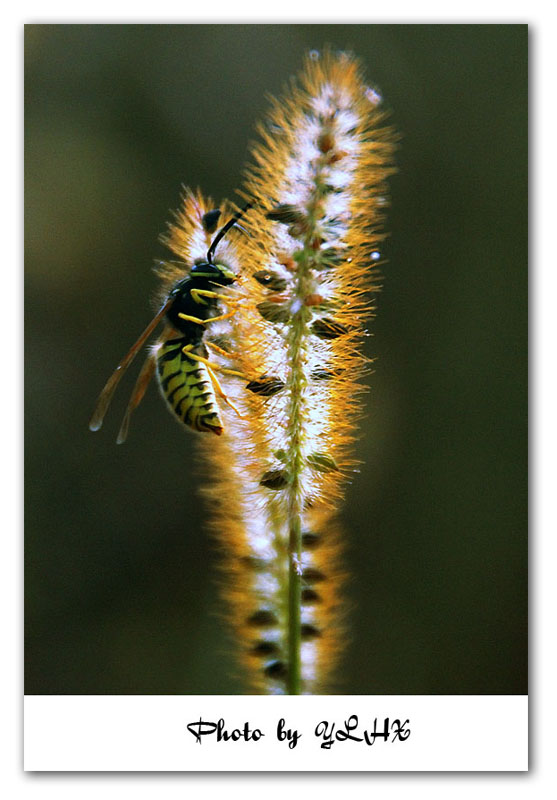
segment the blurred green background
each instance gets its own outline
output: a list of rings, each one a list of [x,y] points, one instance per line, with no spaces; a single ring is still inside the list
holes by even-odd
[[[216,198],[234,197],[267,93],[277,94],[309,49],[352,49],[365,63],[368,79],[381,90],[402,137],[387,229],[385,280],[367,352],[377,357],[358,454],[365,462],[348,489],[343,514],[351,612],[350,641],[340,674],[339,692],[359,694],[510,694],[527,692],[527,26],[496,25],[33,25],[25,27],[25,304],[26,538],[25,543],[26,693],[163,693],[230,694],[245,691],[219,613],[216,566],[219,556],[205,529],[206,510],[196,492],[203,474],[193,450],[201,438],[181,433],[152,386],[134,419],[128,443],[116,448],[114,441],[134,378],[128,376],[99,435],[88,432],[88,419],[102,384],[151,317],[152,262],[167,255],[157,239],[179,202],[181,184],[201,187]]]

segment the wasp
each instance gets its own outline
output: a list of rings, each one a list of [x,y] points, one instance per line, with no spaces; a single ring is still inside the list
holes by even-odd
[[[216,398],[217,394],[241,417],[240,413],[226,395],[221,387],[215,372],[244,377],[243,373],[210,362],[207,346],[228,357],[232,356],[217,345],[204,340],[208,328],[212,323],[231,317],[239,308],[231,297],[218,292],[218,288],[232,286],[240,277],[225,265],[214,262],[214,254],[219,243],[226,234],[251,207],[251,202],[239,211],[220,229],[210,245],[205,260],[201,259],[194,263],[187,276],[175,283],[156,315],[116,368],[102,390],[89,425],[92,431],[99,430],[118,384],[139,351],[160,323],[165,322],[166,326],[160,339],[142,367],[131,395],[117,439],[118,445],[126,440],[131,414],[142,400],[151,379],[156,372],[161,391],[170,410],[181,422],[197,431],[207,431],[221,436],[224,428]],[[203,215],[202,224],[207,232],[214,231],[221,211],[216,209]],[[223,312],[220,306],[221,301],[230,306],[231,310]]]

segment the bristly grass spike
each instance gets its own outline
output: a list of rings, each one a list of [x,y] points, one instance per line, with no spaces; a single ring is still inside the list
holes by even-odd
[[[217,210],[211,200],[188,190],[164,241],[176,259],[159,264],[160,290],[157,315],[114,373],[102,393],[90,427],[98,429],[122,373],[159,323],[165,325],[137,379],[117,441],[125,440],[130,417],[156,370],[165,401],[181,425],[219,435],[203,441],[202,454],[210,466],[210,477],[201,486],[211,512],[211,525],[226,554],[222,611],[238,637],[245,676],[252,690],[273,694],[305,694],[325,691],[344,647],[344,604],[340,588],[344,574],[339,552],[342,538],[336,517],[346,482],[354,472],[353,444],[362,412],[361,398],[369,362],[362,350],[366,316],[373,313],[383,238],[382,227],[396,136],[379,104],[379,93],[364,80],[362,65],[354,56],[325,50],[308,54],[301,74],[271,106],[260,128],[240,195],[254,207],[243,221],[249,236],[225,236],[245,212],[224,202]],[[225,436],[217,403],[223,402],[236,411],[227,415]],[[218,230],[220,212],[228,222]]]

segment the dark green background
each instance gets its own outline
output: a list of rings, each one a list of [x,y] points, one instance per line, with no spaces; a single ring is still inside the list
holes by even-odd
[[[196,493],[202,474],[194,455],[195,445],[210,446],[208,439],[180,432],[153,387],[135,417],[128,443],[116,448],[114,441],[133,378],[129,375],[100,434],[92,435],[86,425],[102,383],[151,317],[150,297],[156,285],[150,266],[166,253],[157,240],[178,201],[182,182],[223,199],[239,186],[255,124],[266,109],[265,93],[277,94],[309,48],[350,48],[364,60],[369,80],[380,88],[402,136],[389,216],[384,289],[367,352],[378,357],[358,452],[365,464],[348,489],[343,511],[352,628],[338,688],[342,693],[526,693],[527,678],[527,26],[302,25],[46,26],[25,29],[26,379],[26,693],[239,693],[244,687],[230,656],[215,583],[218,555],[205,530],[206,509]]]

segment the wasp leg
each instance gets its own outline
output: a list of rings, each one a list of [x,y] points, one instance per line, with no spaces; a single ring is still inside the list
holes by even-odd
[[[207,370],[212,383],[214,389],[217,394],[222,398],[225,403],[233,409],[240,419],[244,420],[248,417],[243,416],[237,408],[229,399],[223,390],[211,366],[207,365]]]
[[[211,290],[197,289],[193,288],[190,293],[194,301],[200,304],[206,304],[203,298],[210,298],[214,300],[218,300],[240,312],[245,311],[248,306],[244,305],[241,305],[242,301],[236,298],[221,294]]]
[[[140,403],[144,396],[148,385],[154,373],[156,365],[156,360],[155,356],[151,355],[146,360],[139,374],[127,407],[117,439],[117,444],[124,443],[127,437],[131,414]]]
[[[194,345],[190,344],[182,347],[182,352],[191,359],[204,363],[209,368],[213,370],[220,371],[226,374],[238,376],[244,379],[247,379],[245,375],[241,372],[229,369],[221,366],[210,361],[204,357],[191,352]]]
[[[203,320],[197,317],[187,315],[183,313],[179,313],[178,316],[182,319],[202,325],[206,325],[210,323],[229,318],[233,316],[237,311],[236,307],[229,312],[212,318]]]
[[[179,313],[178,315],[180,318],[190,322],[194,322],[194,323],[202,325],[206,324],[207,321],[190,315],[187,315],[183,313]]]
[[[237,358],[236,355],[213,343],[214,342],[205,341],[206,345],[225,357],[233,359]]]
[[[221,300],[228,305],[232,305],[237,301],[229,296],[221,294],[211,290],[207,290],[192,288],[190,293],[194,301],[200,304],[207,304],[203,298],[205,297],[215,299]]]

